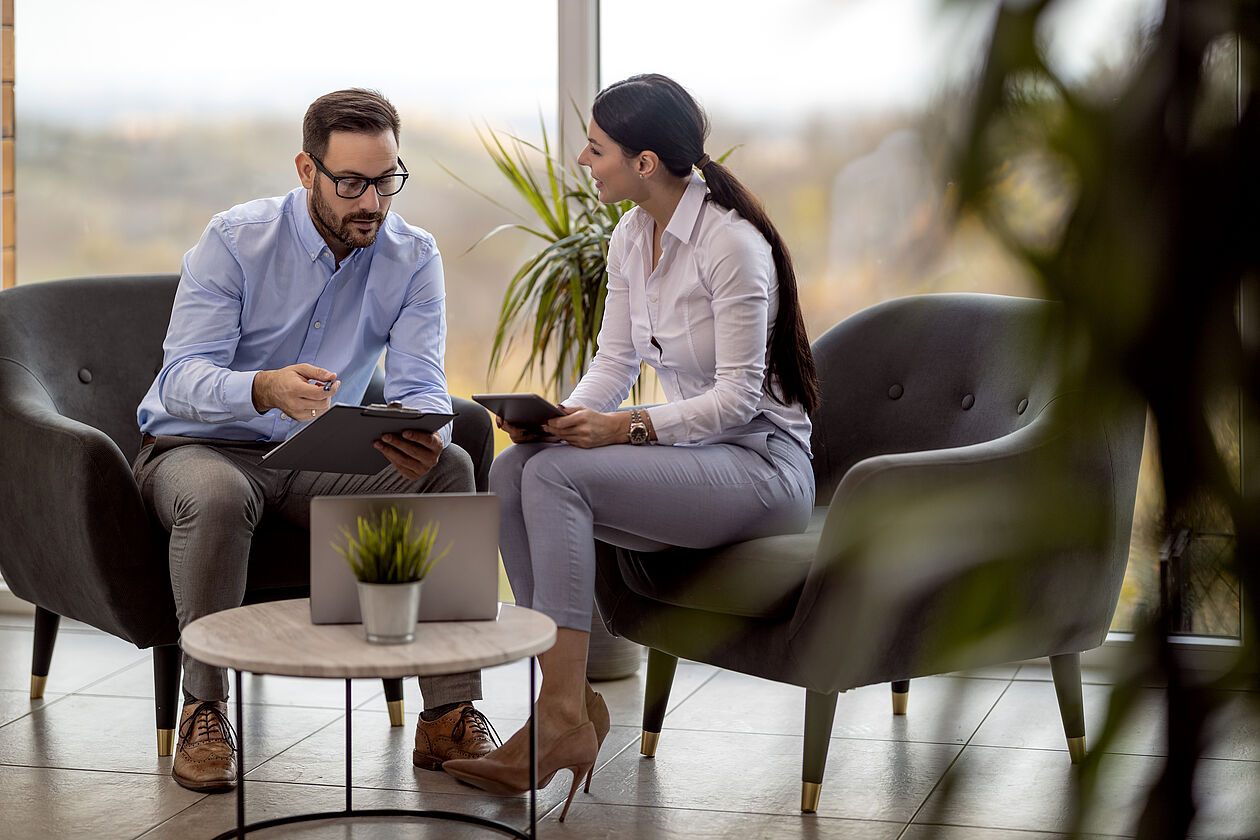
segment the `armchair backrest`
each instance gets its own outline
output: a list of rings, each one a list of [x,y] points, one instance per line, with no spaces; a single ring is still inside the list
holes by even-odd
[[[876,455],[964,446],[998,438],[1030,423],[1056,395],[1058,354],[1047,342],[1060,307],[1048,301],[983,294],[959,293],[920,295],[887,301],[856,313],[828,330],[813,345],[820,380],[821,406],[814,414],[812,443],[818,504],[826,504],[847,470],[860,460]]]
[[[104,431],[130,461],[138,451],[141,443],[136,418],[136,409],[162,363],[162,344],[168,325],[178,278],[177,274],[56,280],[15,287],[0,294],[0,363],[19,366],[38,384],[60,414]]]

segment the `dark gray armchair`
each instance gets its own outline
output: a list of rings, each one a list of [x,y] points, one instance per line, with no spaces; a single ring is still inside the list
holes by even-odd
[[[148,517],[129,466],[141,445],[135,409],[161,365],[162,347],[178,279],[175,275],[66,279],[0,291],[0,515],[4,544],[0,551],[0,571],[13,593],[37,605],[31,695],[41,697],[61,615],[82,621],[153,651],[159,755],[170,755],[176,721],[179,668],[177,623],[167,568],[167,533]],[[309,578],[308,533],[280,520],[265,518],[254,538],[251,557],[265,557],[268,562],[250,563],[247,602],[305,596]],[[488,412],[472,401],[455,398],[454,440],[473,457],[477,489],[485,491],[493,452],[493,431]],[[385,681],[392,722],[402,724],[402,680]],[[381,401],[379,378],[366,398]]]
[[[891,681],[894,714],[905,714],[911,678],[1049,655],[1072,761],[1084,755],[1084,731],[1079,653],[1103,643],[1115,608],[1127,560],[1145,421],[1144,405],[1122,393],[1074,393],[1063,385],[1067,343],[1062,307],[1044,301],[976,294],[942,294],[902,298],[870,307],[835,326],[814,344],[823,394],[812,437],[818,506],[807,533],[761,539],[707,551],[673,549],[655,554],[599,547],[596,588],[597,604],[610,631],[650,647],[641,752],[655,755],[677,658],[685,658],[806,688],[801,810],[817,808],[838,691]]]

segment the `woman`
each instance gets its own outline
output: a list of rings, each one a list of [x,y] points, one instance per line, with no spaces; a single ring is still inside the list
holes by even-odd
[[[543,680],[535,711],[539,728],[538,771],[542,786],[561,768],[574,772],[564,814],[583,775],[589,776],[609,724],[607,708],[584,680],[594,584],[594,539],[642,551],[674,545],[701,548],[805,529],[813,504],[814,486],[809,454],[810,414],[818,401],[813,361],[801,316],[794,273],[787,249],[758,201],[726,168],[703,152],[709,121],[683,87],[661,75],[640,75],[607,87],[594,100],[587,144],[577,161],[590,169],[601,202],[634,201],[613,233],[608,253],[608,290],[597,355],[543,438],[498,421],[516,443],[494,460],[490,487],[502,500],[501,551],[517,602],[552,616],[559,628],[555,645],[540,657]],[[465,781],[496,793],[519,793],[528,789],[528,726],[498,749],[479,759],[447,761],[443,769]],[[668,403],[645,410],[617,411],[637,377],[642,359],[655,368]]]

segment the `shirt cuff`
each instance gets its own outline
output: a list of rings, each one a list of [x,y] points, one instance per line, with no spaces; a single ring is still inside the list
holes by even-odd
[[[684,421],[680,410],[677,406],[666,403],[661,405],[652,406],[646,410],[650,417],[651,424],[658,443],[667,444],[672,444],[687,440]]]
[[[221,396],[224,404],[235,418],[246,421],[261,416],[255,407],[252,396],[253,382],[258,371],[229,371],[223,378]]]

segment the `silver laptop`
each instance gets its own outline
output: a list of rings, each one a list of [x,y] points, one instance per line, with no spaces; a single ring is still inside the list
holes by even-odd
[[[413,529],[419,530],[432,520],[438,523],[436,551],[450,544],[449,552],[428,573],[421,592],[420,621],[495,619],[498,611],[498,557],[499,499],[492,493],[444,493],[314,497],[311,506],[310,550],[311,618],[314,624],[353,623],[361,622],[355,578],[345,558],[332,545],[345,543],[342,527],[355,534],[358,516],[369,517],[394,504],[402,517],[412,512]]]

